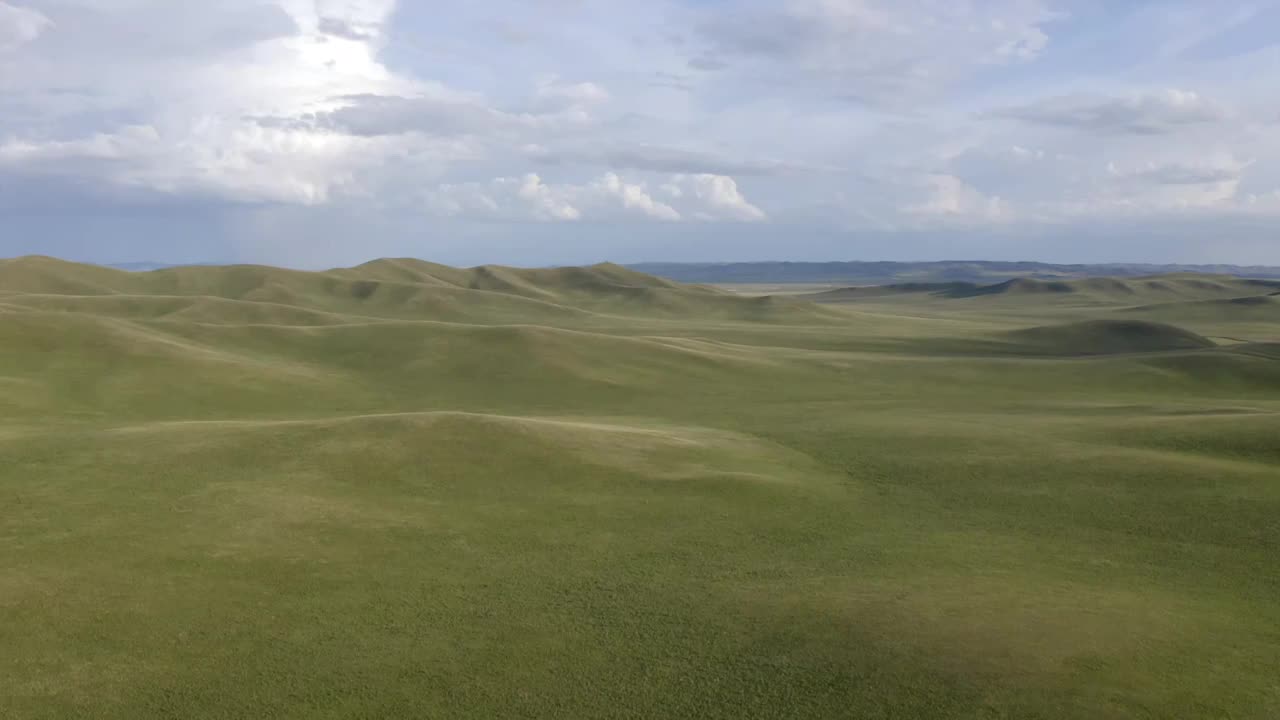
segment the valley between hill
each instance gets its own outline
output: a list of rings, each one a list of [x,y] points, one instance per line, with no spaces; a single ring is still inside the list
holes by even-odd
[[[1139,278],[922,283],[755,297],[657,278],[615,265],[555,269],[453,268],[404,258],[315,273],[254,266],[173,268],[134,273],[41,258],[0,261],[0,634],[0,716],[19,718],[441,717],[636,718],[1273,718],[1280,707],[1280,282],[1188,273]]]

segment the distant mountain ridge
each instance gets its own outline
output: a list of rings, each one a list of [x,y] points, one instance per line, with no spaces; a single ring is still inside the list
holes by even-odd
[[[846,262],[737,262],[715,263],[640,263],[628,265],[631,269],[681,282],[696,283],[797,283],[871,285],[914,283],[989,283],[1016,278],[1039,280],[1068,280],[1101,277],[1139,277],[1180,273],[1194,273],[1280,280],[1280,267],[1215,264],[1196,265],[1176,264],[1058,264],[1034,262],[976,261],[934,261],[928,262],[850,261]]]

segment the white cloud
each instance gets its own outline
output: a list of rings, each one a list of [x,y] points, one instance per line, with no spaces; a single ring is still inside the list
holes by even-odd
[[[340,37],[345,36],[349,39],[362,40],[379,38],[383,32],[383,27],[396,7],[396,0],[314,0],[314,7],[316,27],[318,31],[327,31]],[[311,14],[306,6],[309,3],[285,3],[300,6],[293,12],[299,16],[305,15],[310,21]],[[343,32],[333,32],[339,29]]]
[[[305,132],[206,119],[171,136],[151,126],[130,126],[110,134],[97,134],[83,139],[37,143],[14,141],[0,144],[0,170],[23,171],[33,176],[60,177],[76,182],[94,177],[104,189],[126,189],[164,196],[196,196],[230,202],[267,202],[314,205],[333,200],[333,193],[352,183],[370,158],[381,158],[396,149],[378,145],[378,141],[322,132]]]
[[[592,188],[598,192],[617,199],[625,209],[639,212],[650,218],[661,220],[675,221],[681,219],[681,214],[667,204],[653,199],[643,183],[627,183],[614,173],[608,173],[593,184]]]
[[[545,184],[537,174],[528,174],[516,184],[506,178],[494,182],[497,187],[507,186],[515,188],[515,197],[531,210],[535,219],[546,220],[571,221],[581,219],[583,213],[568,201],[567,196],[573,194],[571,190],[563,187],[551,187]]]
[[[708,10],[697,27],[702,51],[690,59],[691,68],[713,72],[740,70],[768,82],[794,88],[807,86],[825,93],[879,103],[912,102],[935,94],[950,82],[987,66],[1034,59],[1050,42],[1041,26],[1056,16],[1039,0],[995,0],[979,3],[938,0],[753,0],[728,13],[718,6]]]
[[[425,210],[442,216],[515,221],[577,221],[584,215],[572,202],[571,197],[576,194],[573,187],[547,185],[539,175],[531,173],[521,177],[500,177],[484,183],[473,182],[441,185],[424,193]]]
[[[386,23],[396,8],[397,0],[278,0],[278,4],[288,13],[308,32],[318,32],[324,27],[340,24],[349,29],[357,29],[361,36],[381,36]]]
[[[729,176],[709,174],[677,175],[664,185],[664,190],[671,198],[678,198],[692,207],[691,211],[694,217],[710,220],[731,220],[749,222],[761,221],[767,219],[766,213],[746,199],[739,189],[735,180]]]
[[[322,125],[357,135],[372,136],[417,133],[440,135],[490,134],[498,131],[516,128],[523,124],[520,117],[491,108],[474,98],[455,95],[422,95],[415,97],[368,95],[344,97],[345,106],[318,116]]]
[[[1247,209],[1254,211],[1263,211],[1271,213],[1280,213],[1280,190],[1276,190],[1268,193],[1258,194],[1251,194],[1244,198],[1244,204]]]
[[[626,145],[615,143],[603,143],[588,145],[574,143],[549,147],[537,144],[528,145],[523,148],[524,154],[529,158],[548,165],[577,164],[602,166],[630,170],[683,174],[750,175],[765,176],[821,170],[781,161],[742,157],[678,147],[649,145],[641,143]]]
[[[1157,92],[1140,93],[1119,97],[1088,95],[1073,95],[1048,98],[1002,111],[1005,116],[1030,123],[1075,128],[1088,131],[1144,135],[1171,133],[1192,126],[1218,123],[1227,119],[1229,115],[1226,109],[1194,92],[1174,89],[1168,89]]]
[[[1116,178],[1163,185],[1198,185],[1224,183],[1238,183],[1244,171],[1252,162],[1240,162],[1232,158],[1217,160],[1213,159],[1192,163],[1178,162],[1164,163],[1148,162],[1138,167],[1123,168],[1111,162],[1108,166],[1108,171]]]
[[[504,177],[481,183],[445,184],[424,193],[427,211],[447,216],[508,220],[567,221],[625,219],[674,222],[684,220],[716,222],[764,221],[765,213],[744,198],[732,178],[709,175],[667,177],[658,190],[664,199],[658,199],[646,183],[609,172],[593,180],[582,183],[548,183],[537,174],[528,174],[520,178]]]
[[[1250,163],[1242,163],[1230,158],[1221,159],[1207,158],[1198,162],[1148,162],[1136,167],[1123,167],[1111,162],[1106,169],[1114,181],[1107,185],[1107,194],[1097,199],[1099,205],[1150,211],[1221,207],[1237,204],[1242,175]]]
[[[320,126],[364,136],[412,134],[502,136],[513,142],[523,134],[534,133],[549,135],[569,131],[578,131],[592,123],[593,118],[586,106],[595,102],[593,93],[604,91],[593,85],[587,84],[591,91],[583,90],[577,86],[556,86],[567,95],[544,96],[548,86],[542,84],[536,89],[533,107],[527,110],[500,109],[477,95],[458,92],[441,86],[426,87],[423,92],[414,96],[363,94],[334,98],[342,107],[313,116]]]
[[[180,8],[155,0],[138,0],[128,5],[66,9],[59,25],[76,45],[49,56],[21,56],[15,73],[0,76],[0,90],[15,100],[19,114],[43,119],[28,133],[5,132],[5,119],[0,116],[0,167],[11,177],[24,175],[68,183],[68,203],[76,203],[85,191],[117,195],[125,189],[131,198],[187,196],[228,202],[315,205],[358,199],[390,208],[415,185],[434,181],[455,161],[474,158],[498,146],[520,144],[526,134],[552,135],[590,123],[588,108],[607,102],[608,93],[597,84],[543,76],[533,83],[523,110],[494,108],[479,94],[392,72],[379,60],[394,0],[235,0]],[[520,182],[512,191],[538,219],[575,220],[580,211],[544,184]],[[149,19],[168,25],[150,45],[129,46],[123,25],[145,26]],[[132,122],[77,132],[73,126],[86,114],[117,114],[129,117]],[[73,96],[50,96],[47,88],[82,82],[86,90]],[[632,207],[645,208],[643,199],[629,185],[619,190]],[[63,132],[50,132],[63,118],[69,127]],[[647,212],[664,214],[663,206],[654,203]],[[102,29],[95,36],[90,18]]]
[[[1008,219],[1009,211],[1000,197],[985,195],[956,176],[945,174],[930,174],[921,182],[929,194],[924,202],[907,206],[906,211],[921,218],[930,218],[967,221],[1000,221]]]
[[[52,23],[46,16],[32,9],[0,1],[0,52],[13,50],[39,37]]]
[[[610,98],[609,92],[596,83],[589,82],[567,83],[557,76],[549,76],[538,79],[535,95],[540,109],[560,110],[608,102]]]
[[[76,44],[48,56],[19,54],[14,74],[0,76],[0,93],[8,82],[13,110],[46,120],[26,136],[5,131],[0,117],[0,165],[9,173],[65,179],[79,192],[96,186],[106,193],[128,189],[131,195],[190,196],[228,202],[264,202],[314,205],[332,201],[337,191],[361,193],[355,182],[381,163],[422,149],[409,142],[400,146],[294,122],[264,123],[257,116],[299,118],[340,106],[343,95],[423,90],[423,84],[394,75],[376,59],[379,31],[395,4],[389,0],[282,0],[277,6],[241,0],[177,7],[152,0],[139,0],[136,4],[63,9],[56,26]],[[335,38],[319,34],[324,17],[351,23],[364,35],[361,39]],[[121,114],[136,121],[77,133],[79,117]],[[85,88],[66,102],[46,88],[77,83]],[[165,23],[155,34],[124,29],[121,24]],[[130,44],[133,35],[151,40]],[[68,127],[54,135],[49,128]]]

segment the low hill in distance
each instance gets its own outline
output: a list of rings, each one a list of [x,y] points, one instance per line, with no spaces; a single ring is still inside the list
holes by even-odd
[[[963,261],[917,262],[856,262],[757,262],[735,263],[640,263],[630,265],[633,269],[684,282],[719,284],[754,284],[783,283],[874,285],[909,283],[947,283],[956,282],[988,284],[1014,278],[1057,280],[1096,277],[1132,277],[1180,273],[1196,273],[1258,278],[1280,279],[1280,267],[1219,265],[1095,264],[1054,264],[1034,262]]]
[[[1182,300],[1225,299],[1232,301],[1262,295],[1280,294],[1280,280],[1241,278],[1232,276],[1181,273],[1175,274],[1126,278],[1088,278],[1072,280],[1042,280],[1020,277],[992,284],[982,284],[963,282],[931,283],[907,283],[839,288],[800,296],[818,302],[854,302],[867,299],[915,295],[925,295],[940,298],[972,298],[1014,296],[1058,296],[1065,300],[1091,299],[1109,303],[1170,302]]]
[[[1245,319],[1280,322],[1280,291],[1272,293],[1256,295],[1244,295],[1222,299],[1194,300],[1190,301],[1149,304],[1126,309],[1129,312],[1149,317],[1162,317],[1174,321],[1227,321]]]

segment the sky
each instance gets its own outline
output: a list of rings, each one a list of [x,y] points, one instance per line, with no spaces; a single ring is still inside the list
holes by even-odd
[[[669,261],[1016,259],[1074,262],[1280,263],[1280,1],[1184,0],[507,0],[205,0],[0,0],[0,256],[44,254],[95,262],[256,262],[302,267],[346,266],[379,256],[413,256],[457,265]]]

